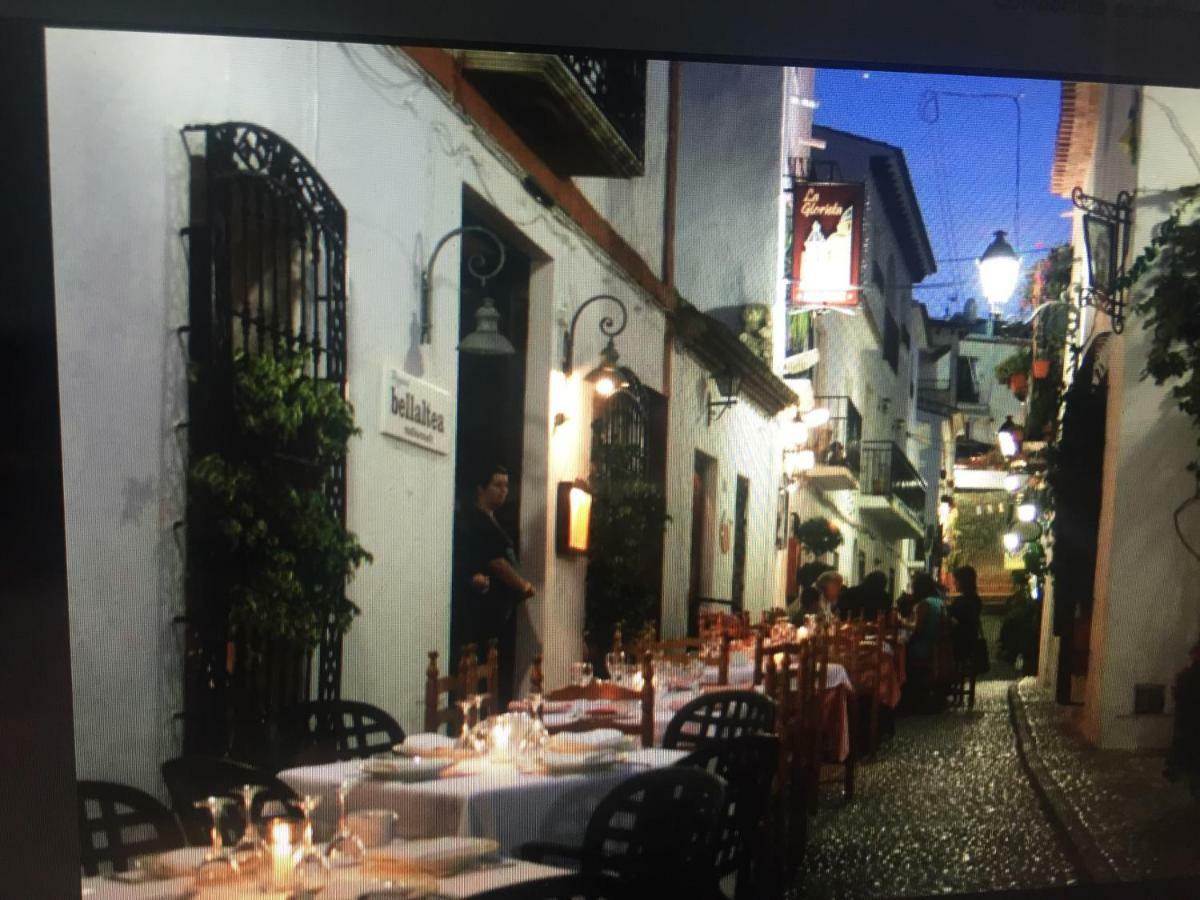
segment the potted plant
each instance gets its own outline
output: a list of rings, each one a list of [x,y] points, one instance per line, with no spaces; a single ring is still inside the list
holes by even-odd
[[[1016,352],[1001,362],[995,369],[995,375],[998,383],[1008,386],[1015,396],[1020,400],[1024,401],[1028,387],[1028,374],[1032,365],[1032,358],[1029,349],[1023,349]]]
[[[1052,364],[1052,360],[1046,357],[1039,357],[1033,360],[1032,367],[1032,375],[1035,380],[1044,380],[1049,376]]]
[[[844,542],[844,538],[834,522],[824,517],[813,517],[801,522],[797,516],[793,515],[793,536],[813,557],[820,557],[837,549]]]

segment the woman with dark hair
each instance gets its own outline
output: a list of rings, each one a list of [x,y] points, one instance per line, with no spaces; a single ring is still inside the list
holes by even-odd
[[[843,618],[852,618],[859,615],[865,621],[874,621],[879,613],[890,611],[892,604],[888,592],[888,578],[882,571],[872,571],[865,576],[860,584],[845,591],[839,604],[839,611]]]
[[[519,573],[512,540],[496,519],[495,514],[506,501],[509,489],[508,469],[494,463],[482,469],[476,482],[474,502],[460,513],[456,529],[456,571],[455,607],[452,618],[453,637],[447,671],[453,671],[463,644],[475,643],[482,658],[491,639],[497,639],[499,657],[498,688],[502,707],[512,694],[516,643],[516,610],[519,603],[534,595],[534,586]]]
[[[977,572],[972,566],[964,565],[954,570],[952,574],[959,596],[952,602],[947,611],[951,621],[955,655],[956,661],[963,662],[971,659],[977,637],[981,634],[982,602],[977,589]]]

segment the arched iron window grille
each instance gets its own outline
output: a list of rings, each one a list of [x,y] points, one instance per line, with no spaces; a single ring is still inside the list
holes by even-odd
[[[306,375],[336,383],[344,396],[346,380],[346,211],[311,163],[280,135],[246,121],[186,126],[181,132],[192,166],[191,223],[187,228],[189,268],[189,360],[196,375],[189,386],[189,451],[193,458],[221,449],[229,439],[233,402],[233,366],[236,353],[255,355],[284,349],[303,354]],[[189,568],[187,596],[189,633],[185,671],[185,748],[201,749],[190,738],[206,730],[224,733],[226,673],[226,612],[215,577]],[[340,695],[341,636],[330,627],[320,645],[317,696],[330,700]],[[345,460],[340,460],[327,481],[327,501],[345,522]],[[270,691],[283,691],[280,701],[310,694],[310,661],[298,667],[303,683],[282,687],[273,682]]]

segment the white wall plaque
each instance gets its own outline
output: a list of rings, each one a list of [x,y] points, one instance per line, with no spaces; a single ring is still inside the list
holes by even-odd
[[[383,373],[381,423],[381,432],[439,454],[449,454],[451,449],[451,429],[454,406],[450,395],[442,389],[392,368],[386,368]]]

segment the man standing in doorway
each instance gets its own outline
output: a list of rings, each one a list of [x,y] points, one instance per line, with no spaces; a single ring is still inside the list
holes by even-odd
[[[471,580],[471,588],[455,592],[459,607],[452,618],[459,624],[457,642],[452,648],[452,654],[459,652],[463,643],[476,642],[482,658],[491,639],[497,639],[499,658],[498,686],[501,709],[506,706],[512,695],[516,644],[516,611],[521,602],[533,596],[535,587],[519,573],[512,540],[494,517],[506,501],[509,489],[509,474],[505,467],[494,464],[483,468],[475,482],[475,502],[460,514],[456,536],[460,561]]]

